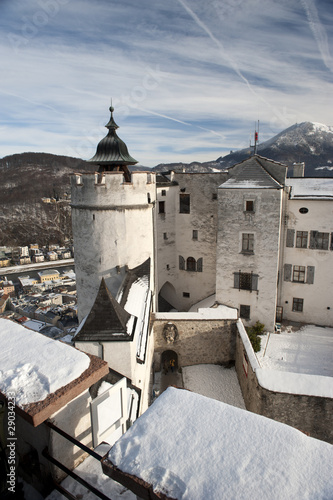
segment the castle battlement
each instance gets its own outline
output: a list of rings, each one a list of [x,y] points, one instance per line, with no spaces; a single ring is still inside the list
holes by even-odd
[[[122,172],[111,171],[111,172],[80,174],[73,174],[71,177],[72,199],[72,205],[83,204],[103,205],[118,204],[122,205],[127,204],[147,204],[155,199],[155,192],[156,176],[155,172],[135,172],[131,173],[131,182],[126,182]]]

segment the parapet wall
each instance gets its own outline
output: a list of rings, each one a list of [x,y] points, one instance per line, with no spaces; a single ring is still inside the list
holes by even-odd
[[[103,172],[105,173],[81,174],[73,174],[71,177],[72,208],[95,206],[103,206],[107,207],[115,205],[125,205],[146,204],[155,201],[156,181],[156,174],[153,172],[131,172],[131,182],[125,182],[124,176],[122,172]]]
[[[259,382],[258,377],[258,373],[266,371],[261,369],[248,339],[242,323],[238,322],[238,331],[236,341],[236,369],[240,385],[247,410],[267,417],[294,427],[312,437],[326,441],[333,444],[333,429],[331,419],[333,408],[333,399],[329,397],[301,394],[293,394],[285,392],[279,392],[262,387]],[[297,378],[310,377],[307,375],[297,374]],[[291,377],[296,374],[290,374]]]
[[[155,369],[160,370],[161,356],[164,351],[171,350],[178,354],[178,366],[188,366],[198,364],[228,364],[235,359],[236,337],[237,328],[235,319],[202,319],[198,320],[192,319],[177,319],[170,314],[168,319],[156,319],[153,314],[152,320],[154,321],[154,343],[155,347],[154,352]],[[175,326],[177,330],[177,334],[173,342],[166,338],[165,330],[166,326],[171,324]]]

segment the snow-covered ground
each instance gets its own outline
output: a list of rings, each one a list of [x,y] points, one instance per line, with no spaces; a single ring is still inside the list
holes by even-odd
[[[235,368],[227,368],[217,365],[202,364],[182,368],[184,387],[189,390],[196,393],[240,408],[245,409],[245,406],[238,380]]]
[[[262,335],[261,350],[257,354],[257,358],[261,367],[274,370],[333,377],[333,328],[318,327],[313,325],[307,325],[298,330],[292,331],[291,327],[282,331],[278,334]]]

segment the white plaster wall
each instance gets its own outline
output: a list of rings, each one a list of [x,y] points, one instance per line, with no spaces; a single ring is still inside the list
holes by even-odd
[[[229,306],[239,308],[241,304],[250,306],[251,310],[250,321],[245,323],[253,324],[258,320],[263,323],[268,330],[274,328],[277,297],[281,219],[283,191],[272,189],[230,189],[220,188],[219,193],[219,211],[216,276],[216,300]],[[258,274],[258,291],[239,290],[234,288],[234,272],[244,272]],[[254,233],[254,253],[249,255],[241,252],[242,233]],[[252,199],[255,203],[255,214],[244,213],[245,201]]]
[[[174,282],[178,271],[178,262],[176,252],[176,229],[175,225],[176,209],[176,201],[179,189],[178,186],[172,186],[168,187],[157,187],[156,206],[156,245],[157,267],[157,286],[156,290],[158,294],[166,281]],[[159,214],[159,201],[165,201],[165,214]],[[165,297],[167,301],[168,299],[175,300],[175,296]],[[162,196],[162,190],[166,190],[166,196]],[[164,233],[167,233],[167,240],[164,239]]]
[[[133,364],[135,363],[136,353],[136,349],[134,343],[129,341],[117,342],[111,341],[113,342],[103,342],[104,350],[104,360],[108,362],[109,367],[130,379],[133,380],[134,371]]]
[[[283,309],[283,317],[288,320],[329,326],[333,326],[333,298],[332,294],[333,284],[333,250],[321,250],[296,248],[296,231],[308,231],[308,247],[310,239],[310,231],[315,230],[322,232],[327,232],[331,235],[333,231],[333,201],[327,200],[300,200],[290,199],[288,203],[288,209],[287,228],[295,230],[295,247],[286,247],[286,241],[282,242],[284,255],[283,264],[306,266],[315,266],[314,284],[290,282],[284,281],[283,266],[280,271],[281,281],[281,305]],[[292,312],[293,297],[304,299],[303,312]],[[298,210],[303,207],[308,208],[308,214],[302,214]]]
[[[90,404],[91,398],[88,390],[87,390],[74,399],[63,408],[53,415],[50,420],[55,425],[88,447],[92,446],[91,418],[90,415]],[[54,431],[50,431],[49,451],[51,455],[72,470],[83,460],[86,455],[81,448],[77,447]],[[54,466],[54,476],[56,480],[60,480],[66,475]]]
[[[195,303],[215,292],[216,244],[217,218],[217,200],[213,200],[213,194],[217,192],[217,188],[226,179],[226,174],[220,173],[212,174],[172,173],[171,180],[177,181],[178,185],[171,188],[172,196],[166,210],[165,221],[157,220],[157,236],[159,243],[158,252],[159,268],[159,291],[167,280],[174,286],[176,292],[174,299],[171,304],[179,310],[186,311]],[[196,259],[203,258],[203,272],[190,272],[179,269],[179,255],[183,256],[185,260],[190,256]],[[179,196],[184,188],[184,194],[190,194],[190,214],[179,214]],[[163,232],[167,232],[168,227],[174,227],[175,240],[171,249],[169,243],[163,241]],[[172,257],[170,251],[174,252],[173,267],[168,274],[163,267]],[[193,230],[198,230],[198,240],[193,240]],[[191,294],[189,298],[183,297],[183,292]]]
[[[153,221],[153,203],[155,199],[155,175],[142,172],[132,173],[132,183],[123,183],[123,177],[121,173],[110,172],[101,177],[91,174],[87,174],[80,176],[72,176],[72,219],[75,254],[75,263],[77,279],[78,305],[79,320],[81,321],[89,311],[95,299],[102,277],[106,278],[107,286],[110,280],[119,280],[116,266],[126,266],[133,268],[141,264],[150,257],[153,262],[154,252]],[[154,280],[154,269],[152,265],[152,283]],[[148,194],[151,200],[148,204]],[[147,180],[153,180],[147,184]],[[100,181],[97,185],[96,180]]]

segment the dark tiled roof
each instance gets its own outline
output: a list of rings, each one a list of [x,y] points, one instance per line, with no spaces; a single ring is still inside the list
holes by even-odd
[[[130,317],[130,315],[116,300],[109,291],[105,283],[104,277],[102,279],[101,284],[93,306],[83,326],[75,338],[74,341],[105,341],[117,339],[128,340],[132,337],[127,332],[127,323]]]
[[[276,168],[280,170],[284,166],[275,162],[256,156],[252,156],[241,162],[230,169],[229,170],[230,177],[225,183],[221,185],[221,188],[266,188],[277,189],[282,188],[282,184],[272,174]],[[281,172],[277,171],[277,176],[281,179],[282,177]],[[283,168],[282,175],[286,170]]]
[[[127,333],[127,324],[131,316],[124,308],[132,285],[138,278],[142,278],[146,276],[149,281],[150,273],[150,258],[143,263],[135,268],[128,270],[121,289],[123,293],[119,304],[107,287],[103,277],[100,287],[93,306],[84,324],[74,339],[74,341],[125,341],[132,340],[133,336],[133,332]]]
[[[159,174],[156,174],[156,183],[157,187],[168,187],[173,185],[177,185],[179,184],[175,181],[172,181],[167,177],[161,173],[157,173]]]
[[[103,138],[98,144],[96,153],[93,158],[88,161],[98,165],[111,166],[133,165],[138,163],[129,153],[126,144],[117,136],[116,130],[118,127],[113,118],[113,108],[110,106],[111,117],[106,127],[109,131],[106,137]]]

